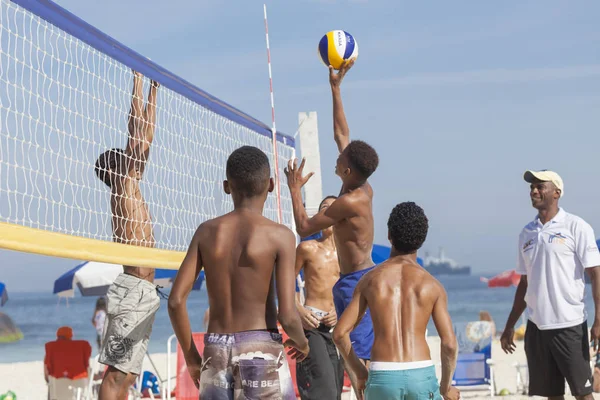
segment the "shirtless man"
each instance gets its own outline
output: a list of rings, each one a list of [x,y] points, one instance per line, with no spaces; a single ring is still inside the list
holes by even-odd
[[[134,70],[133,90],[128,124],[129,138],[125,149],[113,148],[100,155],[95,164],[95,171],[99,179],[109,187],[111,192],[111,203],[113,238],[114,242],[145,247],[154,247],[154,240],[151,217],[146,203],[140,191],[140,184],[154,135],[156,115],[156,99],[158,83],[152,80],[145,108],[143,97],[143,76]],[[154,319],[160,300],[153,282],[154,278],[154,269],[134,266],[124,266],[124,272],[118,276],[109,289],[107,295],[107,313],[99,361],[109,366],[101,385],[99,393],[99,399],[125,399],[130,386],[135,382],[136,376],[140,374]]]
[[[316,399],[329,400],[341,399],[341,395],[343,387],[343,367],[335,345],[331,336],[331,330],[337,322],[337,317],[333,300],[332,289],[340,275],[338,258],[333,237],[333,228],[324,229],[320,238],[301,242],[297,248],[296,255],[296,275],[303,269],[304,273],[306,297],[304,305],[296,303],[311,350],[308,358],[302,362],[296,364],[297,384],[300,396],[304,400]],[[319,206],[319,212],[324,212],[335,200],[337,196],[327,196]]]
[[[358,379],[358,398],[363,399],[363,389],[366,400],[392,400],[429,398],[438,399],[441,395],[446,399],[458,400],[459,392],[451,384],[457,358],[457,344],[447,306],[447,296],[443,286],[416,262],[417,251],[426,239],[428,228],[428,221],[422,209],[412,202],[398,204],[391,213],[388,222],[388,237],[392,245],[390,258],[363,277],[356,287],[351,302],[341,316],[333,334],[334,340],[350,370]],[[361,363],[351,345],[350,333],[363,317],[367,308],[371,310],[375,339],[372,349],[369,370]],[[442,379],[439,387],[425,334],[430,316],[432,317],[441,340]]]
[[[334,301],[337,315],[341,315],[351,299],[355,287],[360,278],[375,266],[371,256],[374,234],[374,227],[372,207],[373,191],[367,180],[378,167],[378,156],[375,150],[365,142],[357,140],[350,142],[349,131],[342,104],[340,85],[344,76],[354,63],[352,62],[342,64],[337,75],[330,66],[330,83],[333,97],[334,137],[340,153],[336,165],[336,174],[343,180],[340,195],[325,211],[309,218],[302,204],[301,189],[312,175],[303,176],[304,159],[298,168],[295,161],[290,160],[285,171],[293,203],[293,210],[297,231],[302,238],[333,226],[334,239],[338,255],[341,274],[340,278],[333,288]],[[367,315],[353,331],[351,337],[356,355],[365,361],[369,360],[373,337],[372,322],[367,310]]]
[[[296,237],[288,228],[262,216],[266,196],[274,187],[267,156],[256,147],[244,146],[234,151],[227,160],[225,190],[233,199],[234,211],[201,224],[192,238],[188,251],[175,280],[169,299],[169,315],[192,379],[199,389],[201,400],[220,399],[295,399],[295,393],[283,346],[292,347],[288,354],[301,362],[309,352],[308,342],[303,333],[300,318],[295,307],[295,281],[294,269]],[[186,304],[187,298],[202,268],[204,268],[210,308],[208,328],[204,340],[204,363],[194,344]],[[277,328],[277,320],[290,338],[283,344]],[[278,304],[274,301],[276,288]]]

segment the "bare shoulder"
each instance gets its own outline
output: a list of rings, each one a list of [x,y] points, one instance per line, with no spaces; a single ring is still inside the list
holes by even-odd
[[[219,226],[218,218],[214,218],[216,219],[211,219],[204,222],[199,225],[194,235],[194,238],[202,242],[205,238],[209,237],[213,234],[215,229]]]
[[[383,271],[380,267],[386,263],[382,263],[374,268],[370,271],[365,274],[359,281],[355,287],[362,292],[369,290],[369,288],[377,287],[386,279],[381,272]]]
[[[317,250],[318,248],[316,241],[312,240],[308,240],[306,241],[300,242],[297,248],[298,253],[307,254],[311,253]]]
[[[262,228],[267,229],[267,236],[271,242],[278,245],[278,247],[283,246],[287,246],[291,245],[295,250],[296,246],[296,237],[294,233],[285,225],[276,223],[270,220],[268,220]]]
[[[434,301],[436,301],[440,298],[444,298],[447,296],[445,288],[439,281],[428,272],[424,271],[426,275],[424,281],[424,289],[429,293],[430,293]]]

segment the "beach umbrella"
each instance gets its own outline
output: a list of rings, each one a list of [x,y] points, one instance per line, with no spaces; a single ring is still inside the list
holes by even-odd
[[[3,306],[8,300],[8,296],[5,284],[2,282],[0,282],[0,306]]]
[[[108,288],[114,281],[119,274],[123,272],[123,266],[119,265],[96,262],[84,262],[61,275],[54,283],[53,293],[61,297],[74,297],[75,289],[77,286],[82,296],[101,296],[106,295]],[[164,287],[169,287],[177,274],[177,270],[155,269],[155,284]],[[199,291],[204,280],[204,271],[203,270],[192,288]]]
[[[487,278],[483,277],[480,278],[481,282],[487,283],[488,287],[503,287],[518,286],[520,279],[520,275],[514,270],[509,270],[501,273],[491,278]]]
[[[123,267],[120,265],[96,262],[85,262],[78,265],[61,275],[54,283],[53,293],[61,297],[74,297],[76,287],[78,288],[82,296],[102,296],[106,294],[109,286],[111,285],[119,274],[123,272]]]
[[[22,339],[23,335],[22,333],[9,316],[3,313],[0,313],[0,343],[8,343],[17,341]]]

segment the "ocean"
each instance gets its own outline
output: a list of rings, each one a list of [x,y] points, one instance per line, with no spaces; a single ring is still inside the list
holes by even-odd
[[[72,326],[75,338],[88,340],[93,347],[93,354],[97,354],[96,333],[91,321],[96,298],[78,296],[69,300],[67,305],[64,299],[60,299],[49,293],[19,293],[9,292],[10,300],[0,311],[8,315],[24,334],[24,338],[19,342],[4,344],[0,343],[0,363],[7,363],[42,360],[44,356],[44,343],[55,339],[56,329],[63,325]],[[466,322],[478,320],[480,311],[485,310],[491,314],[496,323],[498,330],[502,330],[509,314],[516,288],[489,288],[476,276],[441,276],[438,278],[447,290],[449,302],[448,306],[453,322]],[[157,314],[149,346],[150,353],[167,351],[167,340],[173,333],[168,315],[166,300],[161,300],[161,306]],[[207,294],[205,290],[191,292],[188,302],[188,309],[193,331],[203,331],[203,317],[208,304]],[[593,320],[594,308],[590,285],[586,285],[585,301],[590,327]],[[429,336],[438,334],[431,320],[428,329]]]

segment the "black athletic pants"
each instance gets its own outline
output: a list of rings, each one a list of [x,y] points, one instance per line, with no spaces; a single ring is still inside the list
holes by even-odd
[[[525,350],[527,358],[529,374],[529,396],[535,395],[547,397],[560,396],[564,395],[565,389],[565,378],[573,396],[583,396],[592,393],[593,381],[590,365],[589,345],[587,323],[582,324],[572,327],[548,330],[539,330],[533,322],[529,321],[527,325],[525,337]]]
[[[341,359],[333,342],[329,327],[322,324],[316,330],[304,331],[309,342],[310,350],[309,356],[303,361],[296,364],[296,378],[298,390],[302,400],[340,400],[343,387],[344,372]]]

